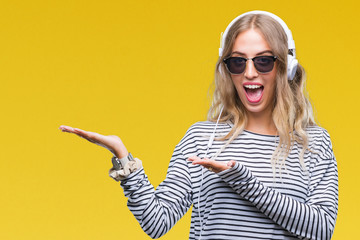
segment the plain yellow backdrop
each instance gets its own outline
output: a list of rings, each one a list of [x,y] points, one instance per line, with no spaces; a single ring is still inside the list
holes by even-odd
[[[126,206],[126,200],[118,183],[108,177],[108,170],[111,166],[110,153],[77,137],[60,132],[57,128],[64,124],[102,133],[119,135],[133,155],[140,158],[151,182],[156,186],[164,179],[172,151],[192,123],[205,120],[210,101],[208,91],[213,79],[214,66],[217,59],[220,34],[231,20],[241,13],[251,10],[264,10],[272,12],[283,18],[292,31],[296,43],[298,58],[307,71],[308,77],[307,87],[320,125],[328,130],[332,138],[339,171],[339,212],[333,239],[356,239],[357,235],[360,163],[357,151],[359,146],[359,51],[360,33],[359,6],[356,0],[330,1],[286,1],[282,0],[254,1],[229,0],[225,1],[124,1],[34,0],[30,1],[2,0],[0,4],[0,89],[1,111],[0,192],[0,239],[148,239]],[[190,225],[190,212],[162,239],[187,239]]]

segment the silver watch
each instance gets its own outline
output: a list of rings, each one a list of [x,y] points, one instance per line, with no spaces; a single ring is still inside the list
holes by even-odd
[[[113,168],[117,170],[121,169],[125,166],[127,162],[135,160],[134,159],[130,152],[127,156],[120,159],[114,156],[112,159]]]

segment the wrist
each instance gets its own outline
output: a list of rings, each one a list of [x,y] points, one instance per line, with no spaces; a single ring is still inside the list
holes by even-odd
[[[131,154],[132,153],[127,153],[129,154],[124,157],[120,158],[114,156],[112,159],[113,167],[115,169],[123,169],[126,164],[130,161],[133,161],[134,159]]]
[[[125,148],[125,151],[116,152],[114,155],[116,155],[114,156],[120,159],[128,156],[129,154],[129,153]]]

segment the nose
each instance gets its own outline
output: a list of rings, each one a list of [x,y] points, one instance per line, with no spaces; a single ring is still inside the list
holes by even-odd
[[[248,60],[246,63],[246,67],[244,75],[246,78],[251,79],[256,78],[258,75],[258,73],[254,65],[254,62],[252,60]]]

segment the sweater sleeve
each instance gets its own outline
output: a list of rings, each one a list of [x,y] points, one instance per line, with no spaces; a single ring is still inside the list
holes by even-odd
[[[185,214],[192,204],[192,193],[191,178],[186,160],[181,151],[176,147],[173,155],[171,159],[166,178],[155,190],[149,181],[142,167],[137,171],[131,174],[125,179],[121,181],[121,185],[128,200],[128,206],[146,234],[147,234],[152,238],[159,238],[171,229],[178,220]]]
[[[253,176],[251,172],[248,168],[237,162],[233,168],[218,173],[219,176],[226,182],[242,197],[250,202],[262,212],[275,222],[291,233],[302,239],[313,239],[320,240],[331,239],[335,224],[337,214],[338,198],[338,183],[337,164],[330,145],[327,152],[323,157],[316,160],[309,172],[310,181],[307,199],[303,202],[298,201],[269,187],[266,186]]]

